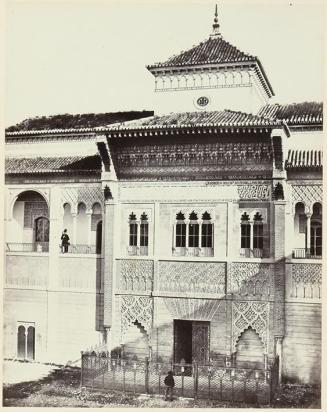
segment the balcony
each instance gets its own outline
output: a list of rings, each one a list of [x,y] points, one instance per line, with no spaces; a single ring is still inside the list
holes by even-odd
[[[194,257],[210,257],[214,256],[214,252],[213,248],[207,247],[174,247],[172,251],[173,255],[179,257],[179,256]]]
[[[251,258],[268,258],[269,256],[269,250],[256,248],[252,249],[248,248],[241,248],[240,251],[240,257]]]
[[[39,253],[44,252],[48,252],[49,250],[49,243],[47,242],[43,242],[23,243],[19,243],[7,242],[6,245],[6,251],[9,252],[25,252],[30,253],[35,252]]]
[[[127,248],[127,252],[129,256],[147,256],[148,254],[148,246],[130,246]]]
[[[303,248],[294,248],[292,252],[292,258],[297,259],[321,259],[322,257],[322,253],[321,249],[319,250]]]

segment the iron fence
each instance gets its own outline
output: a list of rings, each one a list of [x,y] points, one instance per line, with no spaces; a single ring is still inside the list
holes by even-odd
[[[89,389],[114,390],[136,393],[144,393],[164,395],[165,388],[164,379],[169,369],[173,371],[175,384],[174,391],[174,396],[191,398],[212,399],[221,401],[244,402],[256,404],[269,404],[272,400],[275,391],[278,385],[278,358],[273,362],[272,366],[266,369],[250,369],[234,367],[224,367],[213,364],[184,364],[153,362],[148,360],[142,361],[137,361],[112,357],[109,352],[96,353],[84,352],[82,356],[81,369],[81,386]]]

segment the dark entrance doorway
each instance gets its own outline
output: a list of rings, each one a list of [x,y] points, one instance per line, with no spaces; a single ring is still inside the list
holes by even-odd
[[[183,363],[184,360],[187,365],[194,362],[202,363],[206,363],[209,359],[209,322],[201,321],[178,320],[174,320],[174,363]]]
[[[35,251],[46,251],[46,253],[49,249],[49,220],[45,217],[40,217],[35,220],[35,241],[37,250]]]

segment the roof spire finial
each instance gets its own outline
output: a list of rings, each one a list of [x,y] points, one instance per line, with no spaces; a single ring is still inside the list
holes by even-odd
[[[210,37],[221,37],[220,29],[219,31],[220,26],[218,22],[218,8],[216,3],[215,8],[215,14],[214,21],[212,35],[211,33]]]

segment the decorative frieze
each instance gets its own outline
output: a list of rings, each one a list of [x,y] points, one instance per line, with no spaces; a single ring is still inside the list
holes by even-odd
[[[243,331],[250,327],[256,331],[261,339],[265,347],[266,352],[268,352],[268,335],[269,313],[269,303],[265,302],[245,301],[232,301],[232,317],[233,321],[232,323],[233,327],[232,336],[232,344],[233,350],[236,350],[236,345],[239,338]]]
[[[24,228],[33,228],[34,223],[37,218],[40,217],[49,217],[49,213],[47,203],[44,201],[36,201],[30,202],[25,200],[24,205]]]
[[[321,298],[322,269],[322,264],[292,264],[291,269],[291,281],[292,285],[291,290],[291,297],[298,298]]]
[[[322,203],[323,193],[323,189],[322,185],[314,184],[310,185],[306,184],[300,184],[296,185],[292,185],[292,199],[293,211],[295,211],[295,207],[296,203],[301,202],[305,205],[305,213],[312,213],[312,207],[315,202],[319,202]]]
[[[247,184],[245,185],[239,185],[238,188],[238,194],[240,199],[243,200],[269,200],[271,197],[271,188],[269,185],[263,184]]]
[[[247,263],[244,262],[240,263],[230,263],[228,275],[229,283],[228,292],[245,297],[267,298],[273,294],[274,280],[274,275],[273,266],[269,264],[253,263]]]
[[[225,263],[199,262],[185,262],[161,261],[159,263],[158,286],[158,291],[174,292],[210,293],[220,296],[225,294]]]
[[[62,188],[61,195],[61,200],[62,204],[68,203],[71,205],[72,209],[76,209],[78,204],[82,202],[85,204],[87,209],[90,210],[95,203],[99,203],[102,207],[103,203],[103,192],[101,186],[86,186],[84,187],[72,187]]]
[[[164,298],[163,300],[168,311],[173,319],[177,319],[211,321],[216,313],[220,305],[221,301],[214,299],[203,299],[181,298]]]
[[[149,335],[151,333],[153,313],[153,303],[152,298],[145,296],[121,296],[120,301],[121,325],[121,336],[123,341],[125,336],[128,329],[134,322],[138,321],[144,328]]]
[[[129,260],[121,260],[119,264],[120,269],[119,270],[119,282],[120,290],[125,291],[151,291],[153,288],[153,261],[147,260]]]
[[[231,143],[221,142],[216,143],[198,144],[151,145],[141,146],[116,147],[114,154],[118,168],[137,167],[186,166],[205,165],[224,166],[228,166],[232,165],[242,167],[247,163],[256,164],[259,168],[262,163],[270,164],[272,160],[272,153],[270,143],[266,142],[246,143],[238,142]]]

